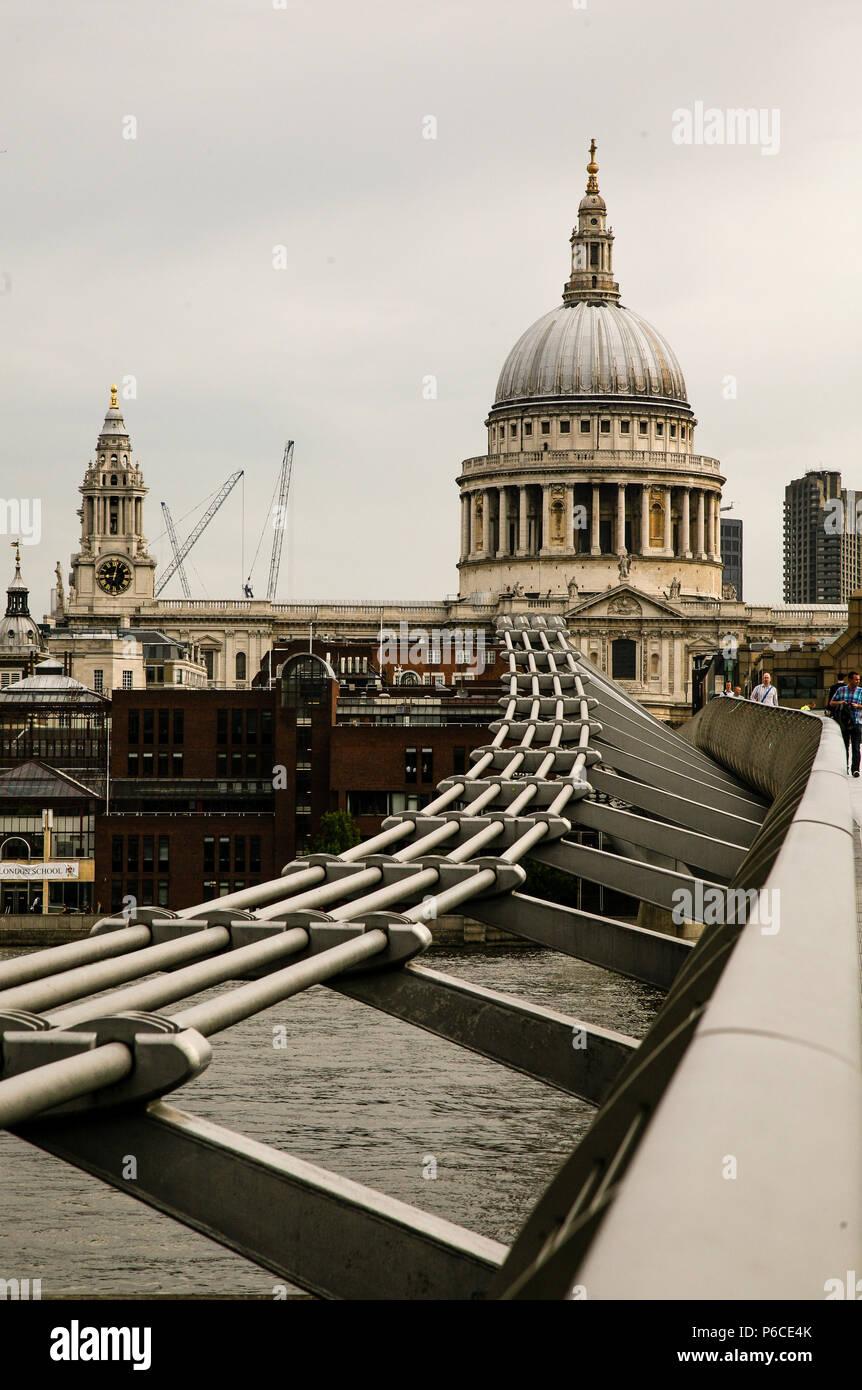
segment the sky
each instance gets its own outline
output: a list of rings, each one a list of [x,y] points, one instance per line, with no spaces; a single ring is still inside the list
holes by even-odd
[[[238,598],[266,519],[286,439],[296,446],[279,601],[436,599],[457,592],[459,463],[486,450],[485,420],[502,362],[522,331],[560,301],[590,139],[595,136],[623,303],[657,326],[676,350],[698,422],[696,449],[723,462],[725,502],[744,523],[745,600],[780,601],[783,486],[808,468],[840,468],[847,485],[862,489],[858,399],[860,167],[862,8],[853,0],[731,0],[708,8],[683,0],[433,0],[329,0],[92,0],[72,6],[38,0],[5,0],[0,84],[0,498],[39,499],[42,538],[21,550],[34,617],[47,611],[54,566],[78,548],[80,487],[114,383],[148,488],[144,526],[157,557],[168,557],[159,503],[166,499],[183,536],[203,502],[239,467],[245,477],[188,558],[194,597]],[[679,115],[703,109],[753,108],[765,116],[760,143],[679,143]],[[265,532],[252,582],[265,593],[270,536]]]

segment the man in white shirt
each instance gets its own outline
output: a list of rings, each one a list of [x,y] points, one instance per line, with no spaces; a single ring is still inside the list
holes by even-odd
[[[772,707],[778,707],[777,693],[771,682],[771,674],[765,671],[762,676],[762,682],[755,687],[751,694],[750,701]]]

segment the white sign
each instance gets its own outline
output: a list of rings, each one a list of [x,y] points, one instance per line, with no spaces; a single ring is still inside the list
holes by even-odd
[[[20,862],[0,861],[0,880],[55,881],[79,879],[79,861],[32,861],[24,863]]]

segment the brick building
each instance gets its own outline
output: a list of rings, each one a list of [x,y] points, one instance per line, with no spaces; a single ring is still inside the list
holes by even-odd
[[[97,820],[95,900],[117,911],[127,895],[142,904],[179,908],[228,894],[275,876],[286,862],[310,849],[324,812],[341,809],[353,815],[363,836],[374,833],[388,814],[421,809],[431,798],[438,780],[467,770],[471,748],[487,741],[484,730],[499,714],[499,664],[496,650],[470,686],[431,686],[419,668],[417,684],[388,686],[378,669],[374,644],[327,643],[324,638],[312,645],[285,643],[268,654],[250,690],[183,690],[178,688],[114,691],[110,794],[107,812]]]

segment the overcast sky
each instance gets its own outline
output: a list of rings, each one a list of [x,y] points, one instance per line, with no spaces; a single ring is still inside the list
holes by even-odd
[[[782,488],[808,467],[840,467],[849,486],[862,487],[859,441],[860,211],[860,24],[858,0],[730,0],[709,7],[686,0],[532,0],[373,0],[365,5],[317,0],[105,0],[70,4],[5,0],[0,58],[0,403],[0,495],[42,498],[42,543],[22,551],[35,617],[46,611],[54,564],[77,549],[79,489],[113,382],[135,377],[138,398],[121,402],[148,488],[145,528],[160,559],[166,555],[159,501],[168,500],[177,523],[236,468],[245,469],[244,564],[239,490],[192,552],[189,574],[195,596],[238,598],[264,520],[286,438],[296,439],[291,519],[278,596],[281,600],[434,598],[457,591],[459,461],[485,450],[484,422],[503,360],[523,329],[560,301],[590,136],[595,136],[623,301],[666,334],[681,363],[699,425],[695,447],[722,460],[726,499],[745,523],[745,597],[750,603],[780,600]],[[780,112],[778,153],[747,145],[675,145],[673,112],[696,104]],[[258,558],[256,593],[265,593],[269,533]],[[424,376],[437,377],[438,399],[423,400]],[[423,139],[423,117],[437,118],[437,140]],[[286,269],[273,269],[273,247],[286,247]],[[725,377],[737,378],[737,399],[724,399]]]

